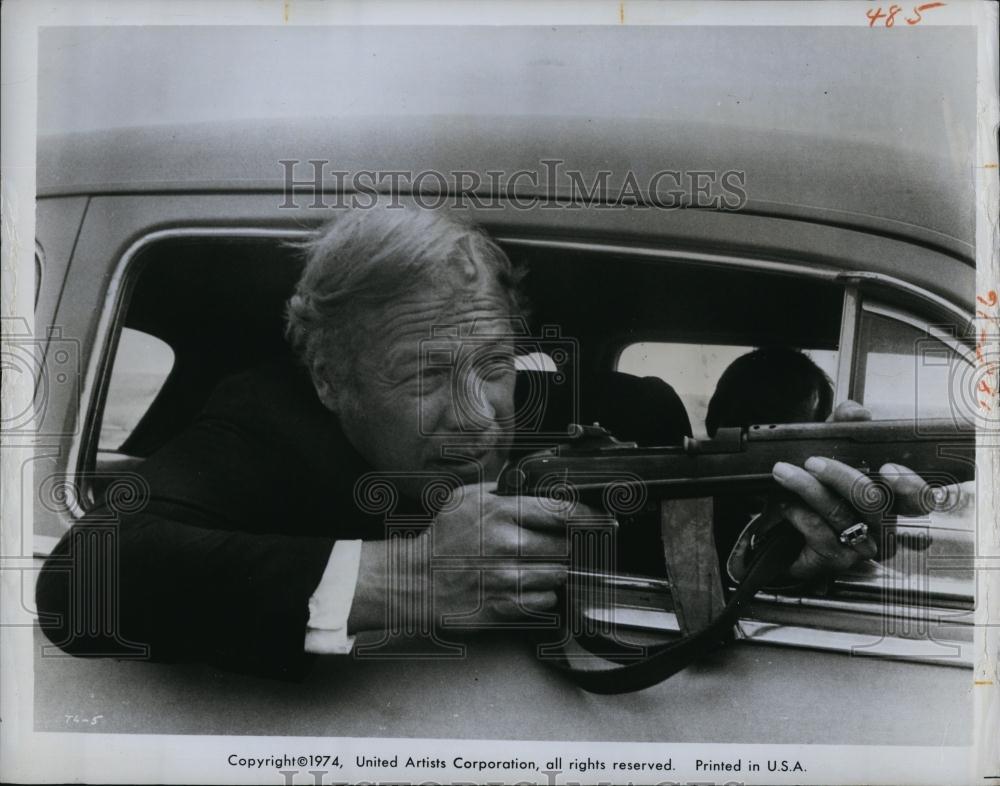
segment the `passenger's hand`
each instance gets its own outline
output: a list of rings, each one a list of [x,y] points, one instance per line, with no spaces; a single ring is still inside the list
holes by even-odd
[[[918,475],[901,465],[887,464],[879,469],[884,486],[844,463],[823,457],[810,457],[801,468],[782,461],[773,467],[774,478],[786,490],[793,493],[800,501],[779,503],[780,512],[804,537],[806,544],[789,571],[793,578],[801,580],[824,574],[846,571],[862,561],[877,558],[883,521],[891,515],[923,515],[944,501],[941,493],[934,493]],[[871,412],[854,402],[846,401],[837,407],[830,419],[838,422],[871,420]],[[841,534],[861,523],[867,525],[867,536],[844,543]]]

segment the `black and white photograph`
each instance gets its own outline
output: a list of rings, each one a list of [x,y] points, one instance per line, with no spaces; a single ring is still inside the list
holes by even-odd
[[[0,781],[93,783],[962,784],[1000,782],[996,493],[1000,416],[997,5],[987,2],[252,2],[12,2],[3,10],[3,336]]]

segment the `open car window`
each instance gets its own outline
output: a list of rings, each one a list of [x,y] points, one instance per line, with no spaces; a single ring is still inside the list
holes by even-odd
[[[655,376],[670,384],[678,394],[688,413],[695,437],[707,436],[705,422],[709,401],[721,375],[730,364],[741,356],[754,350],[755,346],[718,345],[692,343],[638,342],[624,348],[617,362],[617,370],[638,376]],[[837,364],[836,350],[807,348],[802,351],[831,379],[835,376]]]
[[[127,327],[121,331],[113,364],[104,409],[102,414],[98,450],[103,452],[118,451],[135,429],[156,398],[174,367],[174,352],[167,343],[145,332]]]

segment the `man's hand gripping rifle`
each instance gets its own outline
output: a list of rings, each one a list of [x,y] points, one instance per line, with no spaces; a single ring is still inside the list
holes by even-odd
[[[697,631],[719,615],[724,605],[723,590],[713,535],[713,498],[728,495],[765,495],[769,500],[768,511],[779,511],[779,502],[792,496],[776,482],[772,470],[778,461],[802,467],[811,456],[837,460],[874,480],[886,492],[880,500],[872,497],[869,483],[848,501],[858,513],[857,524],[840,533],[840,543],[850,544],[870,536],[864,520],[889,519],[894,512],[891,492],[877,474],[886,463],[905,467],[923,479],[920,506],[930,511],[945,488],[974,478],[975,429],[944,419],[762,425],[740,428],[720,428],[713,439],[686,438],[682,446],[646,447],[619,441],[600,426],[572,426],[565,444],[509,462],[499,476],[497,493],[507,495],[523,495],[578,499],[616,513],[609,501],[629,489],[647,499],[647,507],[659,508],[661,538],[676,611],[685,633]],[[765,551],[764,544],[783,540],[784,568],[773,566],[768,573],[781,573],[802,549],[802,537],[776,513],[765,514],[757,530],[754,554]],[[878,543],[877,523],[870,535]]]
[[[825,545],[855,558],[875,553],[867,527],[873,526],[876,545],[881,522],[893,515],[933,511],[939,499],[953,497],[945,489],[974,478],[975,432],[946,420],[841,422],[720,429],[713,440],[686,439],[682,446],[644,448],[618,441],[598,426],[572,427],[567,443],[508,463],[498,479],[498,494],[542,496],[584,501],[616,514],[616,499],[643,500],[659,513],[660,531],[674,609],[684,635],[679,639],[635,651],[607,638],[607,632],[585,633],[570,605],[566,643],[574,638],[580,646],[619,667],[579,669],[563,643],[549,650],[549,661],[587,691],[620,694],[656,685],[729,639],[743,604],[785,571],[803,563],[803,556]],[[713,535],[713,499],[730,494],[767,497],[765,511],[755,523],[759,541],[735,591],[725,600]],[[887,464],[899,474],[890,484],[883,483]],[[781,482],[774,476],[782,467]]]

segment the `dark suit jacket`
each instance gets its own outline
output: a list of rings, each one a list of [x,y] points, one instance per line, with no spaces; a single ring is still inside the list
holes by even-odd
[[[149,487],[149,502],[141,510],[117,515],[116,553],[109,553],[87,537],[87,529],[106,525],[110,509],[106,502],[93,509],[62,538],[40,574],[36,596],[40,616],[57,615],[43,630],[52,641],[73,655],[123,655],[132,650],[123,642],[148,644],[150,659],[206,661],[234,669],[278,676],[297,676],[310,660],[303,651],[309,599],[319,582],[335,539],[382,539],[385,525],[381,515],[363,513],[354,502],[355,482],[371,469],[344,437],[336,418],[320,404],[305,371],[287,361],[231,377],[218,388],[194,424],[145,461],[140,471]],[[607,373],[581,397],[561,402],[554,386],[545,412],[546,430],[566,426],[568,414],[586,422],[598,419],[621,437],[654,445],[675,442],[691,432],[687,417],[674,391],[660,380]],[[103,630],[78,630],[80,602],[117,609],[117,619]],[[100,578],[118,572],[118,584]]]

